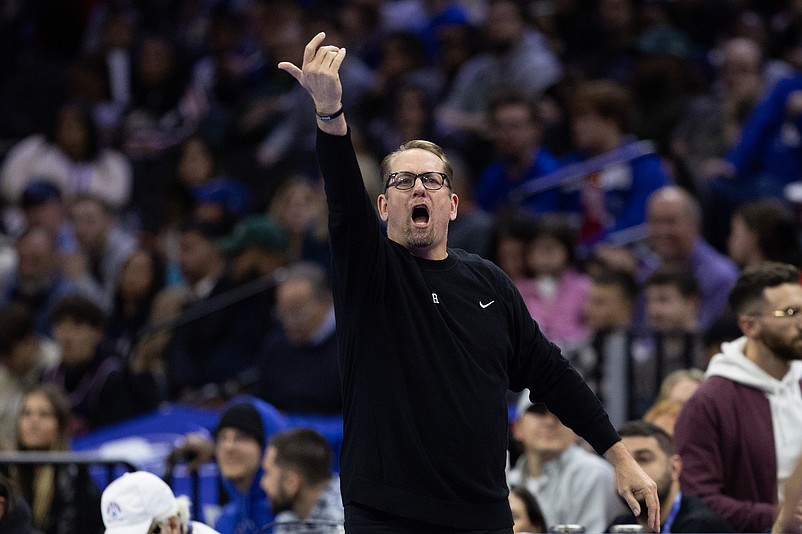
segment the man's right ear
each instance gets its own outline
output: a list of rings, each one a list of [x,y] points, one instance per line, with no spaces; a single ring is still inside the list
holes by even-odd
[[[388,218],[387,199],[385,193],[381,193],[377,198],[377,210],[380,217],[382,221],[386,222]]]

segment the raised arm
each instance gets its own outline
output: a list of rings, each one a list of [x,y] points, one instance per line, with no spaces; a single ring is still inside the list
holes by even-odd
[[[342,110],[342,86],[339,76],[339,68],[346,55],[346,50],[332,45],[322,45],[326,36],[324,32],[320,32],[311,39],[304,49],[303,63],[300,68],[290,62],[279,62],[278,68],[289,73],[305,88],[312,98],[315,105],[318,126],[323,132],[333,135],[345,135],[347,131],[347,125]]]
[[[647,475],[630,454],[621,441],[619,441],[609,448],[604,454],[605,458],[614,466],[616,487],[619,494],[626,502],[635,516],[639,516],[642,512],[640,503],[645,503],[648,509],[648,516],[647,525],[655,532],[659,532],[661,521],[660,504],[657,494],[656,483]]]

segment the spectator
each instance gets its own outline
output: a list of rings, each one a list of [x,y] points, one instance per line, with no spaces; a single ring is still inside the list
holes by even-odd
[[[628,362],[626,355],[628,351],[628,342],[638,289],[635,279],[626,272],[601,269],[592,276],[584,312],[589,335],[587,343],[574,349],[566,355],[599,397],[614,424],[623,424],[629,417],[629,400],[628,393],[631,381],[627,380]]]
[[[214,454],[228,499],[215,523],[215,528],[222,534],[256,534],[262,532],[262,527],[274,520],[265,492],[260,487],[262,475],[261,462],[265,452],[266,440],[278,432],[284,430],[286,423],[276,409],[257,399],[243,397],[234,401],[222,412],[214,434]]]
[[[690,398],[705,379],[704,372],[696,368],[690,368],[686,369],[679,369],[671,372],[664,378],[659,391],[657,401],[666,399],[678,401],[683,404]]]
[[[99,491],[87,473],[80,474],[76,465],[63,466],[21,464],[13,466],[11,476],[20,489],[22,495],[31,506],[34,526],[45,534],[71,534],[78,532],[89,534],[99,534],[103,531],[99,507]],[[17,420],[17,448],[21,451],[69,451],[70,404],[64,394],[55,385],[45,384],[36,387],[25,394]]]
[[[730,232],[727,244],[728,255],[741,269],[765,261],[775,261],[800,266],[802,262],[802,249],[800,245],[798,225],[788,207],[779,200],[772,198],[763,198],[740,205],[735,211],[731,219]]]
[[[658,265],[669,264],[690,269],[693,273],[699,286],[700,296],[698,323],[700,329],[705,329],[714,321],[725,312],[727,295],[738,275],[737,269],[730,259],[715,251],[701,236],[701,212],[698,204],[688,192],[676,186],[666,186],[654,192],[649,198],[647,206],[647,221],[650,247],[657,257]],[[644,280],[653,272],[656,266],[644,268],[641,275]]]
[[[629,93],[624,87],[608,80],[583,82],[578,86],[569,103],[571,128],[576,151],[566,156],[562,162],[579,164],[565,170],[565,181],[562,187],[565,208],[578,215],[580,220],[580,244],[593,245],[604,240],[620,241],[622,237],[614,237],[619,232],[635,228],[644,223],[646,218],[644,207],[649,194],[668,183],[668,178],[658,154],[647,144],[638,141],[632,136]]]
[[[341,532],[344,515],[339,479],[332,474],[332,450],[324,437],[312,429],[298,428],[280,432],[270,438],[263,462],[263,473],[261,486],[270,499],[271,510],[276,516],[273,533],[284,534],[297,531],[291,525],[311,521],[323,522],[315,530],[321,534],[333,534]]]
[[[513,533],[542,533],[549,532],[544,517],[534,496],[525,488],[521,486],[512,486],[510,489],[509,499],[514,523],[513,528]]]
[[[63,297],[79,293],[92,294],[90,289],[81,287],[66,277],[61,268],[55,241],[45,229],[38,227],[33,227],[24,231],[16,240],[15,247],[18,259],[15,270],[6,274],[5,280],[0,283],[0,305],[15,303],[27,306],[33,315],[36,330],[39,334],[49,336],[51,332],[50,323],[50,315],[57,302]]]
[[[44,177],[56,184],[68,200],[80,192],[96,195],[115,208],[126,207],[130,199],[132,184],[132,169],[125,156],[117,151],[100,147],[92,117],[76,103],[65,103],[59,110],[50,136],[34,135],[26,138],[13,147],[5,159],[0,172],[0,189],[7,202],[19,203],[23,190],[33,181]]]
[[[17,304],[0,308],[0,450],[5,445],[11,445],[16,439],[15,430],[16,422],[24,392],[38,384],[44,374],[58,366],[60,358],[57,346],[50,340],[36,333],[32,316],[26,307]]]
[[[20,496],[13,482],[0,472],[0,532],[8,534],[41,534],[41,532],[33,529],[30,507],[23,497]]]
[[[22,209],[23,217],[23,229],[33,227],[41,227],[49,233],[56,242],[57,249],[60,255],[75,253],[78,249],[78,245],[72,224],[69,220],[65,203],[62,194],[57,185],[47,179],[33,181],[23,190],[19,204]]]
[[[566,350],[578,345],[587,338],[587,330],[585,324],[584,309],[592,279],[579,270],[579,262],[576,256],[576,233],[565,218],[555,215],[540,217],[534,228],[534,233],[525,248],[526,277],[517,281],[516,284],[532,317],[550,340]]]
[[[495,213],[501,208],[514,202],[520,202],[522,207],[537,215],[558,210],[558,190],[553,186],[521,198],[514,196],[518,187],[531,187],[548,181],[541,178],[557,170],[560,165],[549,149],[541,144],[543,127],[536,100],[528,98],[522,93],[500,93],[490,101],[487,114],[489,121],[489,135],[493,142],[495,159],[482,171],[474,193],[477,202],[481,208],[490,213]]]
[[[85,297],[74,296],[61,299],[54,309],[51,318],[55,340],[61,353],[61,365],[45,374],[44,380],[58,386],[68,395],[72,417],[70,431],[72,436],[80,436],[90,431],[122,420],[134,414],[136,408],[132,403],[130,387],[125,369],[119,359],[101,344],[103,317],[101,309]]]
[[[697,497],[681,492],[680,475],[683,469],[683,462],[681,456],[675,453],[672,438],[660,428],[648,422],[632,421],[618,429],[625,445],[638,462],[658,485],[658,493],[661,503],[660,531],[676,533],[716,533],[733,532],[729,523],[715,514]],[[625,514],[614,519],[612,525],[640,523],[645,526],[643,521],[629,514]]]
[[[518,461],[508,474],[508,484],[524,486],[535,496],[548,525],[563,524],[580,524],[589,532],[602,532],[619,510],[613,483],[613,469],[604,459],[585,450],[577,444],[577,437],[572,430],[563,425],[543,404],[533,404],[529,399],[528,390],[521,395],[512,431],[514,439],[521,444],[523,451]]]
[[[103,523],[106,527],[105,534],[147,534],[151,533],[174,534],[221,534],[201,522],[190,521],[190,500],[185,496],[176,497],[170,487],[156,475],[143,471],[125,473],[107,486],[102,495],[100,507],[103,514]]]
[[[276,313],[281,328],[267,336],[260,353],[258,369],[259,379],[255,390],[257,395],[283,411],[293,413],[342,414],[342,395],[339,378],[339,367],[333,302],[327,274],[321,266],[311,263],[297,263],[288,267],[276,289]]]
[[[287,240],[287,259],[291,262],[300,260],[317,262],[328,269],[330,265],[330,252],[328,242],[328,229],[326,223],[327,212],[321,182],[315,182],[301,176],[294,176],[286,180],[276,192],[270,203],[268,213],[280,226],[284,230]]]
[[[97,197],[82,195],[74,199],[70,208],[70,215],[81,256],[73,258],[66,268],[68,276],[73,279],[89,278],[87,285],[93,286],[97,296],[94,298],[106,312],[110,311],[113,303],[116,284],[123,264],[135,249],[137,245],[136,238],[119,227],[109,206]]]
[[[677,421],[675,435],[677,449],[686,465],[681,481],[684,489],[699,496],[712,510],[731,523],[737,532],[759,532],[770,528],[783,501],[782,486],[791,473],[802,449],[802,390],[799,364],[802,354],[798,341],[799,333],[797,307],[802,301],[799,270],[791,265],[766,262],[745,270],[730,293],[729,301],[744,336],[733,342],[722,344],[722,352],[712,359],[706,373],[707,379],[685,405]]]
[[[527,92],[532,97],[544,91],[557,82],[562,77],[562,68],[557,57],[549,48],[542,35],[528,24],[523,5],[513,0],[493,0],[488,3],[483,25],[486,50],[465,62],[459,69],[450,90],[438,112],[438,120],[446,130],[457,132],[461,135],[482,133],[485,128],[485,115],[493,93],[502,88],[511,88]]]
[[[146,325],[151,313],[154,299],[164,286],[165,278],[165,266],[160,256],[156,253],[137,247],[122,263],[115,284],[111,311],[104,328],[104,342],[125,361],[130,357],[134,345],[142,328]]]

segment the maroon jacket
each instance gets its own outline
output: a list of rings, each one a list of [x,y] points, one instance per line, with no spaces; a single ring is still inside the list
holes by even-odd
[[[719,376],[712,376],[703,383],[681,411],[675,427],[675,446],[683,461],[681,488],[684,493],[697,495],[716,513],[731,523],[737,532],[762,532],[770,530],[777,511],[777,470],[771,413],[768,399],[762,391]]]

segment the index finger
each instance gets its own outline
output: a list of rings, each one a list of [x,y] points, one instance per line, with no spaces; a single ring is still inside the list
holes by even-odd
[[[645,495],[645,500],[648,510],[648,514],[647,523],[653,532],[660,533],[660,504],[655,491],[654,493],[650,491]]]
[[[304,51],[303,60],[303,65],[305,66],[313,60],[316,52],[318,48],[324,40],[326,36],[325,32],[320,32],[314,36],[305,47]]]

